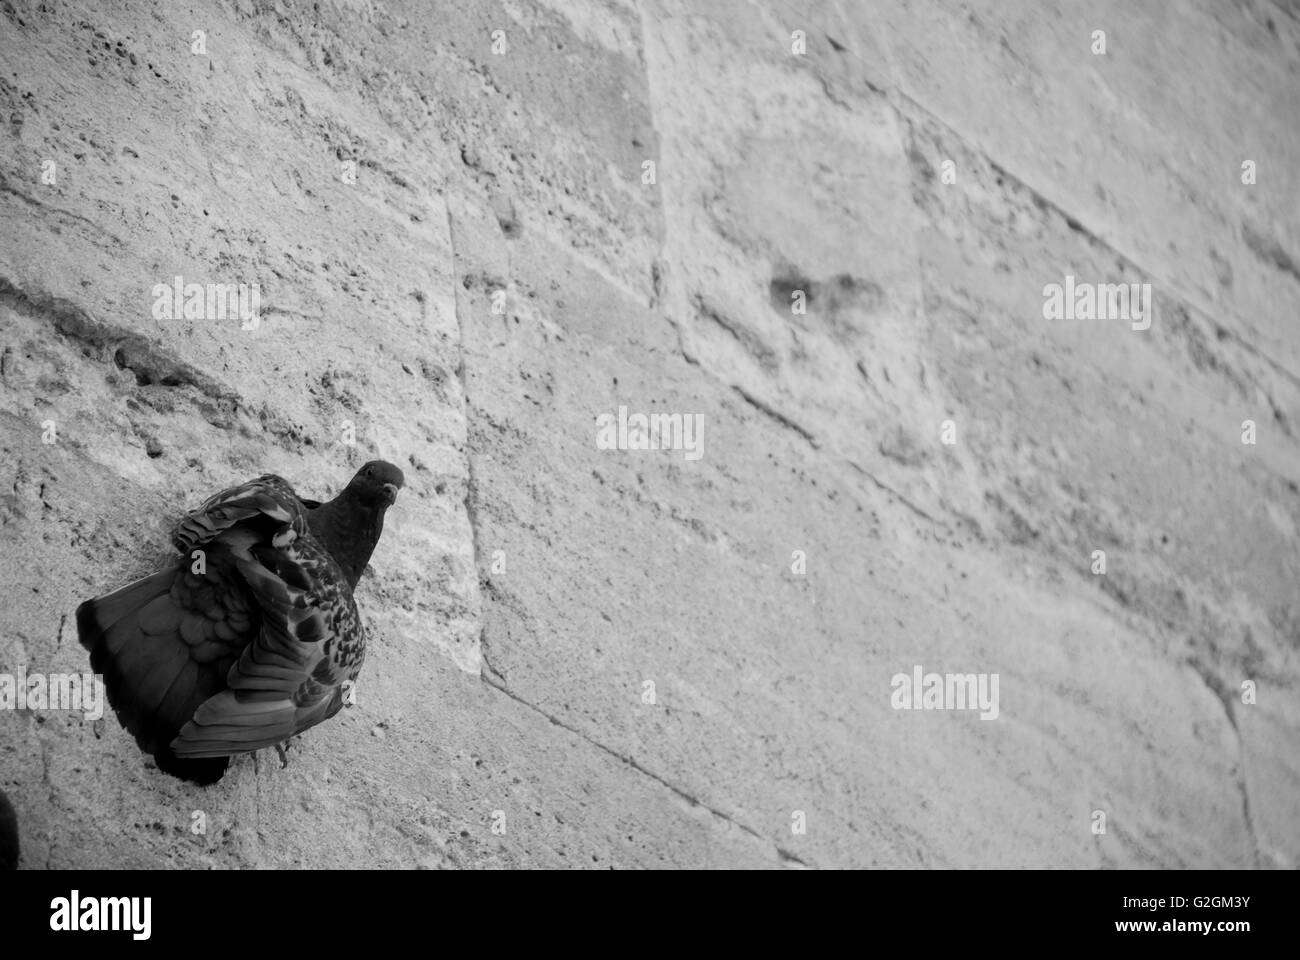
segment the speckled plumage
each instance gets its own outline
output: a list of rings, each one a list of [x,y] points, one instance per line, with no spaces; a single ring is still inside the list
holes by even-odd
[[[170,567],[108,595],[82,604],[77,615],[79,632],[95,670],[104,675],[109,700],[123,724],[167,772],[203,783],[220,778],[230,755],[277,744],[334,715],[341,708],[344,683],[355,680],[365,659],[365,638],[352,591],[382,531],[382,518],[403,482],[400,469],[378,460],[363,467],[339,496],[325,505],[299,499],[285,479],[270,474],[214,495],[176,524],[171,541],[182,556]]]

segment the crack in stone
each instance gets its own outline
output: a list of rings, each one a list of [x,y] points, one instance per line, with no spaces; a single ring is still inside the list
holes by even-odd
[[[484,676],[484,682],[513,700],[544,717],[554,725],[580,738],[634,770],[659,784],[694,807],[699,807],[715,817],[735,827],[743,833],[768,846],[772,845],[772,841],[757,831],[703,801],[640,764],[633,757],[627,756],[592,738],[584,732],[516,694],[503,685]],[[780,860],[813,869],[814,865],[778,845],[775,849]]]
[[[490,663],[484,595],[486,591],[482,566],[483,560],[478,513],[478,477],[471,443],[472,413],[468,382],[465,321],[459,303],[459,291],[452,302],[458,333],[457,343],[458,359],[456,374],[461,390],[461,412],[465,427],[465,457],[467,482],[463,503],[471,533],[471,544],[480,596],[479,611],[480,622],[479,635],[480,675],[485,669],[495,676],[505,678]],[[460,291],[462,278],[455,269],[456,259],[456,231],[453,213],[446,207],[447,235],[453,268],[453,289]]]
[[[706,368],[697,357],[691,355],[679,336],[678,348],[684,360],[689,364],[701,370],[714,381],[730,387],[749,403],[784,427],[792,430],[800,435],[816,450],[821,451],[820,445],[806,429],[748,393],[743,387],[735,384],[729,384],[719,376]],[[918,516],[937,526],[948,529],[947,524],[932,516],[894,489],[880,480],[858,464],[845,458],[838,458],[838,462],[846,463],[855,470],[869,479],[882,491],[892,496]]]
[[[1225,314],[1240,323],[1242,318],[1220,306],[1210,308],[1198,301],[1182,283],[1168,281],[1142,265],[1141,261],[1109,240],[1102,238],[1056,202],[1045,196],[991,156],[981,147],[968,141],[958,130],[936,113],[899,88],[895,94],[911,108],[939,126],[970,153],[984,158],[993,171],[1024,192],[1036,205],[1059,216],[1069,228],[1084,237],[1095,246],[1119,257],[1168,291],[1172,299],[1208,317]],[[1225,328],[1226,337],[1299,387],[1300,376],[1283,366],[1273,357],[1246,341],[1239,335]],[[1247,239],[1247,245],[1251,252],[1280,270],[1300,279],[1300,274],[1289,256],[1284,253],[1278,255],[1271,247],[1256,249]],[[907,119],[892,102],[891,107],[900,120]],[[1268,241],[1261,239],[1256,245],[1266,245]]]
[[[159,343],[139,333],[96,318],[80,304],[39,289],[27,290],[0,275],[0,305],[35,319],[48,321],[56,332],[70,342],[79,346],[82,354],[96,361],[130,371],[139,387],[155,385],[170,388],[192,388],[199,395],[187,397],[198,413],[208,423],[220,429],[236,428],[247,436],[258,427],[292,449],[311,442],[301,427],[270,410],[264,401],[256,410],[233,388],[179,358]]]
[[[0,172],[0,193],[8,194],[13,196],[30,206],[59,215],[71,221],[77,221],[87,224],[99,233],[107,237],[119,247],[123,246],[123,241],[118,237],[98,224],[83,216],[46,203],[12,186]]]
[[[88,311],[74,302],[54,296],[43,290],[30,291],[22,289],[6,277],[0,276],[0,303],[18,312],[50,320],[55,330],[64,337],[94,350],[101,361],[108,352],[118,367],[131,370],[141,385],[157,383],[167,386],[192,386],[213,400],[239,403],[238,394],[213,380],[191,365],[171,356],[166,350],[139,334],[95,319]]]
[[[947,526],[943,522],[932,516],[909,500],[895,489],[879,480],[876,476],[855,462],[851,461],[846,461],[856,471],[869,479],[882,491],[891,495],[917,515],[938,526]]]
[[[811,432],[779,411],[759,399],[738,384],[732,384],[732,389],[743,398],[746,402],[784,427],[794,431],[802,437],[815,449],[820,449],[820,444]]]
[[[1227,719],[1234,732],[1238,745],[1238,769],[1236,779],[1238,789],[1241,796],[1244,822],[1252,842],[1254,865],[1257,869],[1261,867],[1261,850],[1258,836],[1254,825],[1249,793],[1245,772],[1246,758],[1242,735],[1237,723],[1233,693],[1218,676],[1211,672],[1209,668],[1197,658],[1193,657],[1185,661],[1223,706]]]

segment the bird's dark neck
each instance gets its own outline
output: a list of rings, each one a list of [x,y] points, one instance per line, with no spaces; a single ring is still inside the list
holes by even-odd
[[[346,489],[335,498],[308,513],[308,524],[312,534],[328,551],[340,567],[350,587],[354,589],[372,554],[382,532],[384,507],[371,507],[354,500]]]

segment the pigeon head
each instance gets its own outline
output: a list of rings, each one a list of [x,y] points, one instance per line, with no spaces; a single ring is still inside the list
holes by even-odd
[[[362,466],[345,488],[331,501],[309,510],[308,523],[313,534],[327,549],[341,568],[350,586],[354,589],[382,533],[385,511],[395,502],[398,491],[405,483],[401,469],[386,461],[374,460]]]
[[[382,510],[395,503],[398,491],[404,484],[404,474],[397,466],[381,460],[367,462],[352,478],[344,492],[353,501],[366,507]]]

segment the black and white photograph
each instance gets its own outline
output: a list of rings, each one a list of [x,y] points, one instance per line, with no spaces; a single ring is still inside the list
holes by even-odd
[[[110,910],[111,890],[56,880],[60,871],[205,871],[1226,871],[1295,871],[1300,847],[1300,3],[1283,0],[0,0],[0,868],[50,872],[63,894],[32,922],[53,932],[146,931],[138,909]],[[1225,946],[1250,933],[1249,891],[1224,876],[1192,884],[1142,877],[1088,912],[1100,926],[1154,921]]]

